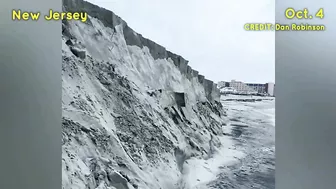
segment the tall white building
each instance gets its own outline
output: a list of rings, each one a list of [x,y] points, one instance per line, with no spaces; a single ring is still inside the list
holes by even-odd
[[[225,87],[226,83],[225,81],[221,81],[217,83],[217,87],[220,88],[221,88]]]
[[[256,93],[263,94],[267,94],[271,96],[275,96],[275,84],[273,83],[259,84],[261,83],[245,83],[240,81],[232,80],[230,82],[220,81],[217,86],[218,86],[219,89],[234,89],[235,92],[236,90],[236,93],[247,94],[258,94]]]
[[[245,85],[247,85],[258,93],[262,94],[266,93],[266,84],[252,83],[248,83]]]
[[[238,91],[238,92],[245,93],[255,93],[256,91],[252,88],[246,84],[240,81],[232,80],[231,79],[230,86],[231,87],[232,87]]]
[[[266,92],[271,96],[275,96],[275,92],[274,94],[275,88],[275,84],[273,83],[266,83]]]

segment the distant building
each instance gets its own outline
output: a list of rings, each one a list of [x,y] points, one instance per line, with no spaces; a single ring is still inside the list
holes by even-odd
[[[265,93],[266,93],[266,88],[265,84],[250,83],[245,84],[248,86],[258,93],[262,94]]]
[[[220,89],[226,87],[230,87],[230,82],[220,81],[219,83],[218,81],[217,87]]]
[[[274,85],[273,94],[274,98],[276,96],[275,91],[275,83]]]
[[[246,84],[240,81],[232,80],[231,79],[230,86],[231,87],[232,87],[238,91],[238,92],[243,93],[255,93],[256,91],[252,88]]]
[[[225,81],[221,81],[217,83],[217,87],[220,89],[225,87],[225,83],[227,83]]]
[[[240,81],[232,80],[230,81],[232,82],[226,82],[224,81],[218,82],[218,88],[220,89],[224,89],[224,88],[229,89],[231,90],[220,90],[223,91],[231,91],[233,88],[236,93],[251,94],[267,94],[271,96],[275,96],[275,84],[273,83],[259,84],[261,83],[245,83]]]
[[[267,93],[271,96],[275,96],[275,92],[274,94],[275,90],[275,84],[273,83],[267,83],[265,84],[266,92]]]

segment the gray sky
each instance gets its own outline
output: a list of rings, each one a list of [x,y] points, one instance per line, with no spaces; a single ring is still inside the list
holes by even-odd
[[[189,61],[191,67],[215,82],[224,80],[227,81],[233,79],[240,80],[246,82],[274,82],[275,78],[274,43],[274,32],[250,32],[243,29],[244,23],[274,23],[275,10],[274,5],[274,0],[166,0],[88,0],[88,1],[110,10],[126,21],[135,31],[165,47],[172,52],[182,56]]]

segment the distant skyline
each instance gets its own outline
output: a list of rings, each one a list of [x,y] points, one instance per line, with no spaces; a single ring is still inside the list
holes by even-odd
[[[234,80],[234,81],[246,83],[253,84],[261,84],[272,83],[276,84],[275,83],[274,81],[262,82],[253,82],[245,81],[237,79],[231,79],[227,80],[223,80],[218,82],[230,82]]]
[[[129,24],[129,26],[137,32],[163,46],[168,50],[180,55],[189,61],[189,65],[207,78],[216,82],[236,80],[251,83],[266,83],[275,81],[274,40],[274,32],[251,32],[245,31],[243,27],[245,23],[274,23],[275,10],[274,5],[274,0],[211,0],[207,1],[201,0],[171,0],[167,1],[153,0],[87,0],[90,2],[110,10],[119,16]]]

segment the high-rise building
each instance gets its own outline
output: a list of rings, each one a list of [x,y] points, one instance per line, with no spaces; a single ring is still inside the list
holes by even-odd
[[[256,92],[261,94],[266,93],[266,89],[265,84],[251,83],[249,83],[245,84],[251,88],[256,91]]]
[[[276,96],[275,89],[275,83],[274,85],[273,94],[274,98]]]
[[[219,89],[222,88],[226,87],[230,87],[230,82],[229,82],[222,81],[218,82],[217,86]]]
[[[219,89],[225,87],[225,83],[227,83],[225,81],[221,81],[217,83],[217,86]]]
[[[275,84],[273,83],[266,83],[265,85],[266,89],[266,93],[267,93],[271,96],[275,96],[275,92],[274,94],[275,88]]]
[[[251,94],[256,93],[263,94],[267,94],[271,96],[275,96],[275,84],[273,83],[259,84],[261,83],[245,83],[240,81],[232,80],[230,81],[232,82],[226,82],[224,81],[218,82],[218,88],[232,88],[239,93],[246,93]]]
[[[231,79],[230,86],[231,87],[235,88],[238,92],[245,93],[255,93],[256,91],[252,88],[246,84],[240,81],[232,80]]]

